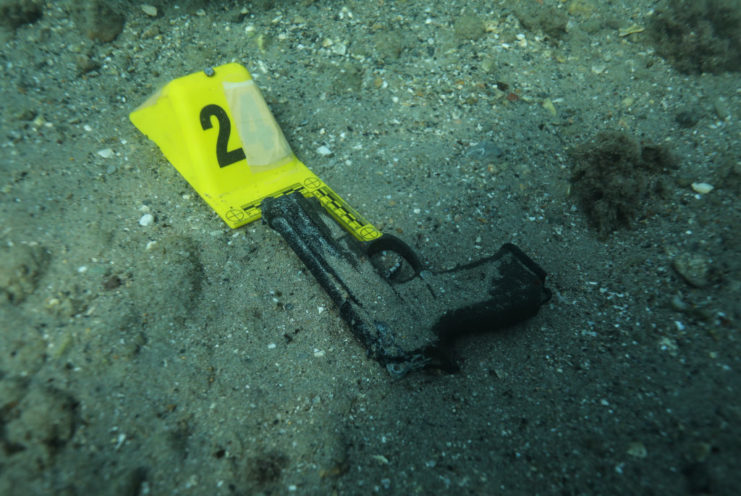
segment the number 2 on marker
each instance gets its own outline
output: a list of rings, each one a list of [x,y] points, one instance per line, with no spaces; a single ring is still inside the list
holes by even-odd
[[[204,131],[212,128],[211,116],[216,117],[218,124],[218,135],[216,145],[216,156],[219,167],[222,168],[245,159],[245,155],[244,151],[241,147],[232,150],[228,150],[228,143],[231,131],[231,124],[228,116],[224,109],[214,104],[210,104],[203,107],[200,113],[200,120],[201,126]]]

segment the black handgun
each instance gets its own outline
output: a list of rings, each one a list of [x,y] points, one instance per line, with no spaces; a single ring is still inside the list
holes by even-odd
[[[377,360],[394,376],[400,377],[411,371],[424,368],[434,368],[449,372],[459,370],[453,345],[457,337],[467,333],[488,331],[509,326],[534,316],[551,295],[545,284],[546,273],[516,246],[505,243],[494,255],[447,270],[435,271],[426,267],[412,248],[400,239],[387,233],[370,242],[361,242],[349,235],[329,217],[316,198],[307,198],[298,193],[263,200],[261,207],[263,220],[284,238],[336,305],[340,314],[371,357]]]

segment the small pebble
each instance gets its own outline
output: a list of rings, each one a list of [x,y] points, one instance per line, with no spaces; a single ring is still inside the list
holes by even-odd
[[[670,303],[672,308],[678,311],[682,311],[682,312],[690,310],[690,305],[683,301],[682,297],[678,294],[672,298]]]
[[[548,99],[544,99],[542,103],[542,107],[546,110],[553,116],[555,117],[557,114],[557,112],[552,100]]]
[[[660,338],[658,342],[658,346],[660,351],[666,352],[673,356],[677,356],[679,348],[675,340],[665,336]]]
[[[145,213],[139,220],[139,222],[140,226],[145,227],[152,225],[154,221],[154,216],[149,213]]]
[[[607,67],[605,64],[596,64],[591,67],[591,69],[592,73],[596,74],[600,74],[604,73]]]
[[[692,189],[696,192],[700,194],[706,194],[712,191],[714,188],[711,184],[703,182],[693,182],[691,185]]]
[[[104,158],[110,158],[114,156],[114,151],[110,148],[106,148],[104,149],[98,150],[97,153],[98,155]]]
[[[328,156],[332,154],[332,151],[326,146],[323,145],[316,149],[317,153],[322,156]]]
[[[630,456],[637,458],[646,458],[647,454],[647,450],[645,446],[642,442],[638,441],[630,442],[627,452]]]
[[[724,121],[730,120],[731,114],[728,102],[724,97],[720,97],[715,100],[714,105],[714,109],[717,116],[719,120]]]
[[[696,287],[702,287],[709,284],[709,278],[711,263],[710,259],[702,254],[685,252],[677,256],[673,261],[673,266],[677,273],[690,285]]]
[[[147,15],[151,17],[156,17],[158,13],[158,11],[156,7],[148,4],[142,4],[141,6],[141,10]]]
[[[679,126],[686,129],[694,127],[699,121],[699,114],[695,111],[685,110],[680,112],[675,116],[675,120]]]

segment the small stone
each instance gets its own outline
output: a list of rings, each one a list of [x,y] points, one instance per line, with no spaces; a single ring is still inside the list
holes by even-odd
[[[696,192],[700,194],[706,194],[712,191],[714,188],[711,184],[703,182],[693,182],[691,185],[692,189]]]
[[[647,454],[647,450],[645,446],[642,442],[638,441],[630,442],[627,452],[630,456],[637,458],[646,458]]]
[[[151,17],[156,17],[158,13],[158,11],[156,7],[148,4],[142,4],[141,6],[141,10],[147,15]]]
[[[691,309],[690,305],[685,302],[679,294],[677,294],[670,300],[670,304],[673,309],[681,312],[685,312]]]
[[[658,342],[658,346],[660,351],[669,353],[670,356],[677,357],[679,348],[675,340],[665,336],[660,338]]]
[[[542,107],[550,113],[553,117],[557,117],[557,111],[552,101],[552,100],[545,98],[542,103]]]
[[[684,110],[677,113],[675,117],[675,120],[679,126],[685,129],[691,128],[695,126],[699,121],[699,115],[697,111],[691,110]]]
[[[607,67],[605,63],[599,63],[601,64],[596,64],[592,65],[591,69],[592,73],[596,74],[600,74],[604,73]]]
[[[154,216],[149,213],[145,213],[139,220],[139,222],[140,226],[145,227],[152,225],[154,221]]]
[[[673,266],[677,273],[690,285],[696,287],[703,287],[709,285],[709,278],[711,263],[710,259],[702,254],[685,252],[677,256],[673,261]]]
[[[110,158],[114,156],[114,151],[110,148],[106,148],[97,151],[97,154],[103,158]]]
[[[334,44],[331,49],[332,53],[342,56],[346,55],[347,51],[347,46],[345,43],[339,42],[341,43]]]
[[[326,146],[323,145],[316,149],[317,153],[322,156],[328,156],[332,154],[332,151]]]
[[[82,75],[87,74],[93,71],[98,69],[100,66],[90,54],[78,54],[75,58],[75,63],[78,73]]]
[[[108,291],[113,290],[121,286],[123,283],[122,279],[116,275],[112,275],[104,280],[103,284],[103,288]]]
[[[723,121],[727,121],[731,119],[731,114],[728,102],[725,98],[719,96],[715,101],[713,106],[716,114],[719,120]]]

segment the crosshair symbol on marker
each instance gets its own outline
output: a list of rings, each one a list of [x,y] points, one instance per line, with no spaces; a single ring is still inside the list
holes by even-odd
[[[378,235],[378,231],[374,228],[369,226],[364,226],[359,230],[359,234],[363,237],[364,240],[369,240],[374,239],[379,236]]]
[[[238,209],[232,208],[231,208],[227,211],[226,216],[227,220],[231,222],[238,222],[244,219],[245,216],[243,211]]]
[[[314,190],[319,188],[322,184],[322,183],[318,178],[314,177],[308,177],[304,182],[305,186],[311,190]]]

